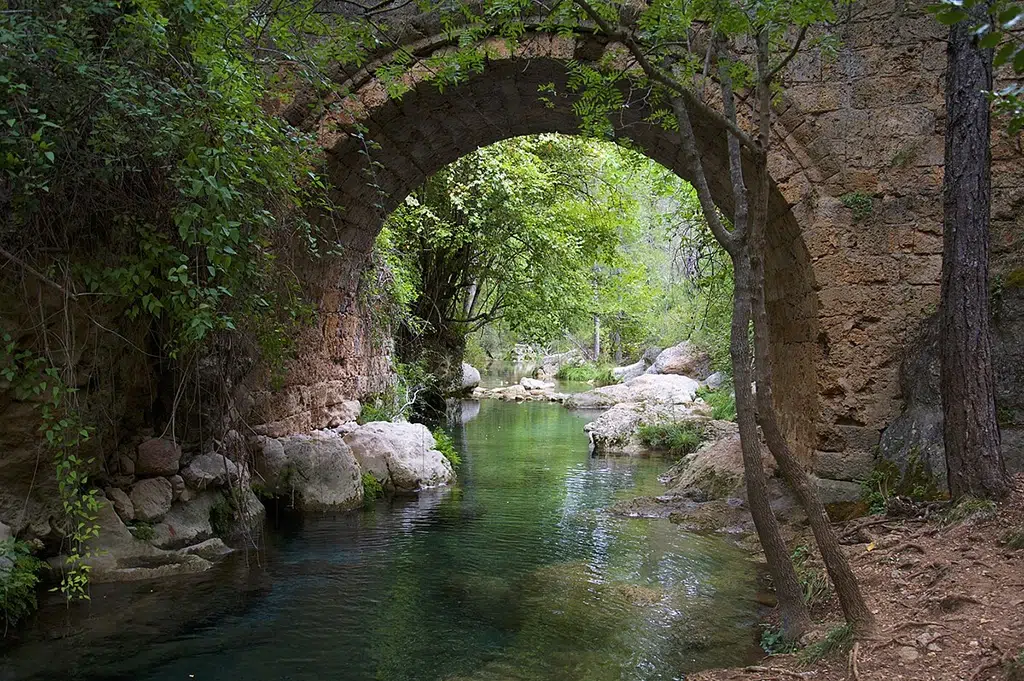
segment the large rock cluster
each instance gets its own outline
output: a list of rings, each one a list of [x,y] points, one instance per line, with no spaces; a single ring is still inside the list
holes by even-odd
[[[385,489],[400,492],[412,492],[449,483],[455,478],[451,463],[435,447],[434,436],[424,425],[401,422],[374,422],[363,425],[347,424],[340,428],[278,438],[257,437],[251,442],[255,451],[255,468],[262,491],[267,495],[281,498],[295,508],[310,511],[355,508],[363,503],[362,475],[369,472]]]

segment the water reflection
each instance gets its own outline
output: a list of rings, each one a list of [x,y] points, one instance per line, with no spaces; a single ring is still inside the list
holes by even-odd
[[[417,498],[382,501],[364,513],[284,519],[263,537],[260,554],[238,555],[207,574],[180,580],[96,589],[92,605],[46,611],[26,644],[9,651],[1,667],[1,679],[198,679],[394,681],[677,679],[693,668],[746,661],[753,650],[755,571],[745,556],[717,541],[686,535],[667,522],[619,518],[602,510],[616,499],[653,482],[661,466],[654,461],[590,459],[582,426],[586,418],[549,404],[511,404],[489,401],[478,404],[479,414],[456,429],[456,440],[464,453],[460,487],[428,491]],[[66,637],[54,641],[49,632],[56,616]]]

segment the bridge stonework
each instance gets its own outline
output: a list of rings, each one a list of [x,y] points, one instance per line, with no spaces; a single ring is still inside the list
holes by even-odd
[[[830,58],[815,48],[804,52],[788,66],[774,124],[770,168],[773,180],[767,261],[767,291],[776,356],[776,398],[787,430],[801,453],[821,476],[851,480],[868,473],[881,430],[900,411],[899,362],[921,323],[938,302],[941,261],[945,32],[915,1],[874,0],[856,3],[849,18],[837,28],[842,47]],[[368,67],[346,81],[351,95],[311,114],[306,102],[296,102],[286,116],[317,129],[327,154],[337,199],[345,208],[344,242],[348,255],[317,275],[321,324],[303,339],[304,352],[294,363],[284,392],[295,395],[345,387],[354,398],[380,384],[381,353],[354,320],[358,280],[383,220],[396,204],[431,174],[472,150],[512,136],[545,132],[573,133],[579,129],[567,83],[566,60],[593,61],[617,47],[594,36],[563,37],[531,33],[511,52],[500,42],[492,42],[485,68],[462,85],[440,91],[428,82],[427,56],[447,48],[442,38],[420,38],[406,46],[420,60],[405,81],[410,90],[396,101]],[[993,148],[993,242],[995,271],[1010,272],[1024,265],[1019,214],[1024,193],[1024,167],[1019,144],[997,133]],[[683,176],[680,148],[673,134],[648,124],[642,93],[636,93],[614,122],[617,134],[630,139],[652,158]],[[731,213],[724,135],[713,121],[694,112],[695,132],[716,201],[725,214]],[[278,428],[323,426],[323,417],[292,398],[293,409],[277,410]],[[544,84],[554,84],[555,95],[538,91]]]

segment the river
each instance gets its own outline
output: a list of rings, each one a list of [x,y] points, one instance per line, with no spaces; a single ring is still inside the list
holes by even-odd
[[[683,533],[668,521],[623,518],[604,511],[614,501],[654,490],[665,464],[656,460],[590,458],[582,428],[588,417],[549,403],[464,402],[464,423],[453,431],[463,459],[458,486],[379,502],[361,513],[273,519],[257,551],[240,552],[203,575],[146,583],[95,586],[91,603],[67,607],[51,603],[43,609],[19,645],[9,648],[0,667],[2,680],[55,679],[157,681],[272,681],[579,681],[680,679],[696,668],[749,662],[756,654],[758,569],[743,552],[720,540]]]

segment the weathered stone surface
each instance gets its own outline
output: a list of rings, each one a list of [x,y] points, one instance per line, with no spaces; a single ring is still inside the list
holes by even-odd
[[[617,455],[638,456],[647,455],[652,452],[639,439],[637,431],[641,424],[649,424],[693,420],[706,422],[710,416],[709,410],[701,403],[670,405],[646,402],[634,403],[628,402],[615,405],[584,426],[584,430],[589,436],[591,453],[595,455]]]
[[[141,480],[132,486],[130,494],[130,499],[134,509],[136,519],[148,522],[157,520],[170,510],[173,497],[173,489],[171,483],[165,478],[159,477]]]
[[[726,379],[725,375],[720,372],[714,372],[704,380],[704,383],[709,389],[716,390],[722,386]]]
[[[555,388],[554,383],[544,381],[527,377],[523,377],[520,381],[519,385],[523,387],[524,389],[529,391],[540,390],[549,390]]]
[[[202,490],[213,487],[219,487],[235,483],[240,479],[240,471],[237,465],[226,457],[217,453],[209,453],[195,457],[183,471],[181,476],[186,484],[193,489]]]
[[[659,375],[645,374],[621,384],[606,386],[589,391],[570,395],[565,401],[565,407],[579,409],[606,408],[625,402],[653,402],[665,404],[684,404],[693,402],[699,385],[697,381],[689,377],[678,375]]]
[[[125,523],[135,519],[135,510],[132,502],[128,495],[122,490],[118,488],[106,488],[105,493],[107,498],[113,506],[118,515]]]
[[[670,374],[686,376],[698,379],[704,378],[708,373],[710,365],[710,358],[707,353],[700,350],[687,340],[677,345],[666,349],[661,352],[646,372],[650,374]]]
[[[362,504],[363,492],[360,466],[341,436],[330,431],[317,431],[311,434],[290,436],[279,440],[262,437],[254,439],[256,452],[255,465],[266,492],[294,501],[296,508],[307,511],[354,508]]]
[[[450,462],[435,449],[435,443],[432,433],[422,424],[378,422],[372,422],[345,436],[345,440],[364,471],[371,473],[387,487],[402,492],[411,492],[448,483],[455,478]]]
[[[213,537],[214,533],[210,521],[211,509],[224,498],[219,491],[205,490],[192,499],[186,502],[179,501],[174,503],[170,510],[163,517],[162,521],[153,525],[154,535],[150,543],[159,548],[166,549],[176,549],[203,541]]]
[[[196,555],[208,561],[214,562],[234,551],[224,543],[222,539],[215,537],[194,545],[180,549],[178,553],[184,555]]]
[[[87,543],[88,557],[85,562],[91,566],[90,581],[94,584],[145,580],[205,571],[213,564],[198,556],[187,556],[158,549],[146,542],[137,539],[133,536],[110,504],[105,502],[98,513],[97,523],[100,528],[98,536]],[[58,556],[57,561],[63,560]]]
[[[462,362],[462,375],[460,387],[463,393],[471,391],[479,385],[481,380],[480,372],[470,364]]]
[[[5,541],[13,537],[13,533],[11,527],[1,522],[0,523],[0,542]]]
[[[182,452],[180,446],[171,440],[159,438],[154,438],[143,441],[138,447],[135,468],[136,474],[141,476],[152,475],[175,475],[178,471]]]
[[[168,481],[172,484],[173,500],[178,500],[185,491],[186,487],[183,477],[180,475],[175,475],[167,477]]]
[[[647,370],[648,364],[642,359],[635,363],[620,367],[616,367],[612,369],[612,375],[621,382],[624,382],[642,375]]]
[[[728,434],[708,443],[696,452],[685,457],[667,474],[668,495],[686,496],[700,502],[744,495],[744,468],[739,436],[734,423],[718,422],[723,430],[729,430]],[[774,460],[763,445],[761,449],[766,472],[770,476],[774,471]]]

